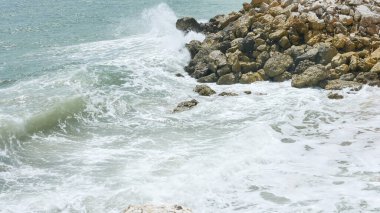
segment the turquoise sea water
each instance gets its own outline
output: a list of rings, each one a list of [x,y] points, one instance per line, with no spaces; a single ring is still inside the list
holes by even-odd
[[[210,85],[218,92],[235,92],[241,95],[234,97],[201,97],[192,91],[197,83],[184,72],[183,68],[191,58],[184,45],[192,39],[202,40],[204,35],[192,33],[185,35],[175,29],[175,21],[181,16],[192,16],[204,21],[215,15],[240,9],[242,1],[234,0],[153,1],[109,0],[67,0],[63,1],[47,0],[0,0],[0,212],[120,212],[130,204],[159,203],[181,204],[199,212],[379,212],[380,180],[380,132],[379,125],[380,89],[366,86],[358,92],[343,91],[344,99],[339,101],[327,99],[327,91],[316,89],[297,89],[290,87],[290,82],[278,83],[261,82],[256,84],[225,86]],[[172,110],[179,102],[196,98],[200,103],[195,109],[186,112],[173,114]],[[184,78],[175,77],[175,73],[183,73]],[[244,95],[245,90],[251,90],[253,95]]]

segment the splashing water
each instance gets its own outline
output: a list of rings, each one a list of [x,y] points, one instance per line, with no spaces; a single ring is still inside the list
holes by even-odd
[[[147,33],[111,40],[54,48],[30,56],[42,61],[53,61],[60,65],[54,69],[26,79],[8,84],[0,89],[0,209],[5,212],[119,212],[130,204],[141,203],[176,203],[185,205],[199,212],[380,212],[380,124],[380,93],[378,88],[366,87],[355,93],[344,92],[344,99],[339,101],[327,99],[327,91],[315,89],[296,89],[291,87],[289,82],[279,83],[262,82],[250,85],[212,86],[217,92],[232,91],[241,94],[236,97],[200,97],[191,90],[197,83],[191,77],[175,78],[175,73],[182,72],[190,57],[183,44],[193,39],[203,40],[203,35],[192,33],[185,36],[175,29],[176,15],[165,3],[143,12],[141,23],[145,23],[151,30]],[[201,103],[192,110],[177,114],[170,113],[177,103],[194,97]],[[253,95],[244,95],[244,90],[251,90]]]

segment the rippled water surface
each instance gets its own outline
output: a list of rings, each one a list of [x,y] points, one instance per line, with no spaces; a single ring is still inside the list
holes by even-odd
[[[235,97],[201,97],[192,91],[197,82],[188,76],[181,78],[175,77],[176,72],[186,75],[183,69],[190,57],[183,44],[193,39],[203,40],[203,34],[189,34],[185,36],[174,27],[177,16],[192,15],[202,20],[221,12],[240,8],[241,1],[167,1],[163,5],[158,1],[43,1],[0,1],[0,212],[120,212],[130,204],[149,203],[173,203],[185,205],[198,212],[380,212],[380,88],[366,87],[357,92],[343,91],[344,100],[329,100],[326,91],[317,89],[295,89],[290,86],[290,82],[278,83],[263,82],[250,85],[221,86],[211,85],[215,90],[240,93]],[[175,114],[171,112],[178,102],[196,98],[201,103],[192,110]],[[245,95],[246,90],[252,91],[252,95]]]

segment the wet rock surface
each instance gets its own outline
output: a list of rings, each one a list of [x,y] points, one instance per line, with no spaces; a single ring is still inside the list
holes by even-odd
[[[174,113],[181,112],[189,110],[197,105],[198,105],[199,102],[197,100],[193,99],[189,101],[186,101],[179,103],[175,109],[173,111]]]
[[[216,92],[208,86],[206,85],[198,85],[194,88],[194,92],[195,92],[202,96],[210,96],[214,94],[216,94]]]
[[[228,85],[237,83],[250,84],[259,81],[270,81],[281,82],[291,79],[293,86],[298,88],[311,87],[320,87],[329,89],[343,88],[347,86],[357,87],[360,83],[375,86],[380,85],[379,77],[380,73],[380,3],[376,1],[363,0],[357,1],[322,1],[312,0],[308,1],[290,0],[254,0],[248,3],[244,3],[242,10],[225,15],[218,15],[210,19],[208,23],[200,24],[194,19],[187,17],[178,20],[177,28],[186,32],[190,30],[203,33],[207,36],[204,41],[192,41],[186,45],[191,54],[192,59],[185,69],[191,76],[203,83],[216,83],[220,85]]]

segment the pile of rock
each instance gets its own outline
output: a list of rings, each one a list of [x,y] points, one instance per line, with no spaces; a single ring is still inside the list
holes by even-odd
[[[227,85],[237,83],[247,84],[259,81],[267,80],[279,82],[292,79],[292,86],[299,88],[319,86],[326,89],[340,89],[348,87],[360,88],[362,84],[376,85],[380,87],[380,0],[347,0],[343,1],[325,0],[252,0],[252,3],[244,3],[242,11],[216,16],[207,23],[201,24],[192,18],[182,18],[177,21],[177,28],[186,32],[191,30],[204,33],[206,37],[203,42],[193,41],[186,45],[191,54],[192,59],[185,69],[189,74],[203,83],[215,82],[221,85]]]

